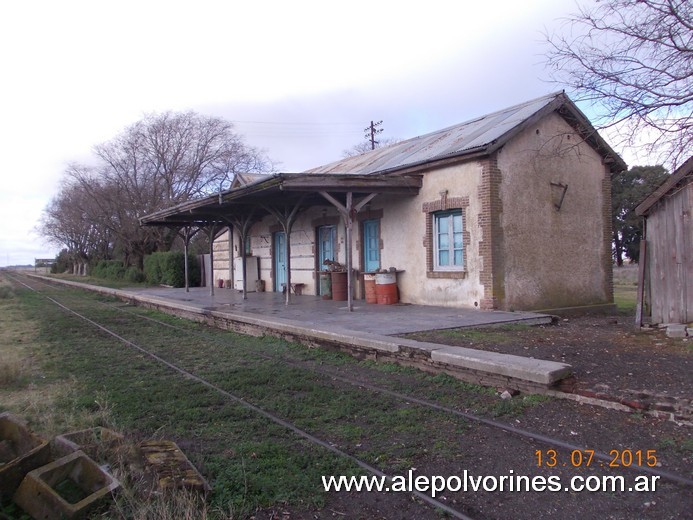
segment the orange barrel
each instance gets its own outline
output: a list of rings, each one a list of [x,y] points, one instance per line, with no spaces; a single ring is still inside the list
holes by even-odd
[[[348,284],[347,277],[347,272],[342,272],[334,271],[331,273],[332,293],[332,300],[342,301],[346,301],[348,299],[347,294],[348,296],[347,288]]]
[[[365,299],[366,303],[377,303],[376,288],[375,278],[376,274],[364,274],[364,279]]]
[[[396,273],[377,273],[375,276],[375,285],[376,299],[378,304],[395,304],[399,302],[396,278]]]

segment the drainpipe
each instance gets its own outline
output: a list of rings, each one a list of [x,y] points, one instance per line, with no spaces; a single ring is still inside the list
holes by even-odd
[[[349,312],[353,312],[353,298],[352,289],[353,285],[352,256],[352,232],[355,213],[353,206],[353,192],[347,192],[346,197],[346,207],[345,207],[347,218],[345,219],[347,248],[346,255],[347,279],[347,305]]]
[[[189,243],[191,239],[199,230],[192,231],[192,227],[186,225],[182,230],[182,237],[184,241],[184,266],[185,288],[186,292],[189,292],[189,260],[188,256],[189,250]]]
[[[209,229],[209,233],[210,269],[211,274],[210,295],[213,297],[215,293],[215,284],[216,280],[214,278],[214,256],[213,252],[214,248],[214,236],[216,229],[216,224],[212,224]]]

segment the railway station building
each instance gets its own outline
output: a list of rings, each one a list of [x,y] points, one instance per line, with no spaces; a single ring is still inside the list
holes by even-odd
[[[189,228],[201,225],[213,230],[212,267],[214,281],[248,293],[261,290],[294,293],[321,295],[325,270],[343,265],[348,273],[348,300],[367,298],[367,284],[374,273],[386,271],[395,279],[399,302],[447,307],[510,310],[543,310],[586,306],[609,307],[613,304],[611,244],[611,178],[628,167],[591,125],[588,119],[563,92],[558,92],[433,132],[303,172],[237,176],[229,190],[157,212],[142,219],[142,224]]]

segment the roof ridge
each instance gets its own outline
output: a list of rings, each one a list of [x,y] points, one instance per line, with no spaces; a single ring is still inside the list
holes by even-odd
[[[444,128],[413,137],[361,154],[336,160],[304,171],[309,174],[322,173],[347,173],[364,175],[389,173],[423,164],[446,159],[450,159],[475,153],[479,154],[490,153],[515,135],[531,121],[563,106],[567,106],[569,111],[579,120],[577,124],[591,126],[588,120],[562,90],[532,99]],[[597,135],[597,144],[592,146],[602,146],[606,151],[601,153],[616,153]]]
[[[490,113],[484,114],[456,124],[451,125],[445,128],[419,136],[414,137],[413,139],[420,137],[424,137],[428,135],[432,135],[436,133],[448,131],[451,129],[462,126],[485,119],[510,111],[516,111],[529,105],[534,104],[545,99],[547,100],[556,98],[560,95],[565,94],[565,91],[561,90],[520,103],[503,108]]]

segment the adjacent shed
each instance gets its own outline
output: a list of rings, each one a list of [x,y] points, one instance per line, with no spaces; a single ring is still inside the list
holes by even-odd
[[[693,156],[679,168],[657,189],[635,209],[636,214],[644,218],[644,229],[643,244],[645,255],[641,254],[641,299],[642,303],[637,319],[641,324],[644,309],[648,309],[652,323],[689,323],[693,321],[693,223],[691,216],[693,205]]]

